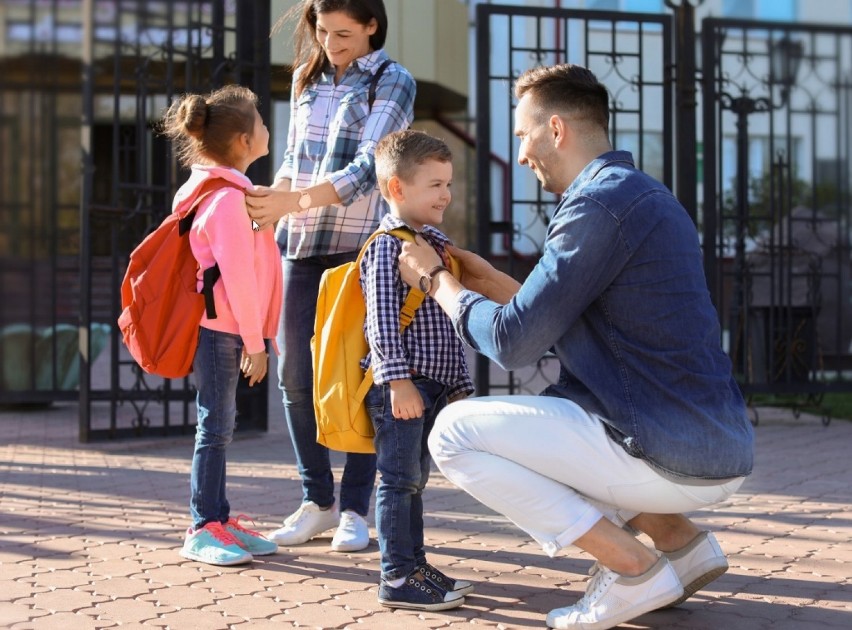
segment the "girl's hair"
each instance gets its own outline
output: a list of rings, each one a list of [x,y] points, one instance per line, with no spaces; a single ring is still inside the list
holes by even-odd
[[[282,29],[287,22],[298,19],[294,36],[294,46],[295,52],[294,69],[305,64],[305,68],[298,78],[295,92],[298,97],[308,85],[316,81],[329,62],[322,47],[316,39],[317,17],[319,13],[344,12],[349,18],[367,27],[372,19],[376,19],[377,27],[375,33],[370,36],[370,46],[374,51],[383,48],[387,36],[388,21],[383,0],[304,0],[280,16],[271,30],[273,35]]]
[[[258,100],[256,95],[247,88],[235,85],[228,85],[205,95],[185,94],[173,102],[165,112],[161,126],[162,132],[174,142],[176,156],[182,166],[189,167],[195,163],[211,163],[233,166],[232,149],[234,139],[241,133],[253,134],[255,120],[255,112]]]

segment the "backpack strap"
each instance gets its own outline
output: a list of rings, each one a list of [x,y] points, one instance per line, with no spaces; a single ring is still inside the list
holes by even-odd
[[[376,93],[378,82],[380,78],[388,66],[392,63],[392,59],[386,59],[377,69],[370,81],[368,93],[368,105],[370,110],[371,110],[376,97]]]
[[[179,221],[179,235],[183,236],[191,227],[201,203],[211,194],[223,188],[230,187],[240,189],[237,185],[222,178],[217,177],[206,182],[202,185],[202,191],[193,202],[190,208]],[[204,297],[206,314],[208,319],[217,319],[213,290],[213,287],[222,275],[218,263],[202,271],[202,293]]]
[[[425,293],[418,288],[411,287],[400,312],[400,335],[411,323],[417,310],[425,300]],[[366,241],[359,254],[356,264],[359,264],[368,246],[374,239],[383,234],[388,234],[394,236],[400,240],[414,242],[417,234],[409,227],[400,227],[389,230],[376,230]],[[368,391],[374,382],[372,365],[365,372],[364,378],[359,386],[355,396],[353,405],[356,409],[365,398]]]

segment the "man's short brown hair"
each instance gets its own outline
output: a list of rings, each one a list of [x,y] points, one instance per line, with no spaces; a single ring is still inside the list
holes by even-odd
[[[538,67],[526,71],[516,80],[515,93],[518,99],[529,93],[535,104],[543,116],[548,116],[552,113],[559,113],[579,115],[607,131],[609,116],[609,95],[606,89],[591,71],[584,67],[572,64],[560,64],[552,66]]]

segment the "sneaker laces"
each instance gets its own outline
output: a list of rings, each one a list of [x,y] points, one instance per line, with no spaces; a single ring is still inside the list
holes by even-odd
[[[584,595],[576,604],[577,608],[589,609],[591,603],[599,599],[619,577],[619,575],[596,562],[590,570],[591,578],[587,587]]]
[[[240,514],[236,519],[232,517],[227,521],[226,525],[230,526],[239,531],[254,537],[266,538],[264,535],[254,530],[248,529],[239,523],[240,519],[246,519],[256,526],[255,521],[250,517],[244,514]]]
[[[211,521],[198,530],[195,531],[199,532],[203,530],[208,532],[218,541],[226,545],[238,545],[236,538],[228,531],[224,528],[223,524],[217,521]]]
[[[289,526],[294,525],[300,521],[306,513],[306,508],[307,504],[302,504],[298,509],[284,520],[283,523],[284,526]]]

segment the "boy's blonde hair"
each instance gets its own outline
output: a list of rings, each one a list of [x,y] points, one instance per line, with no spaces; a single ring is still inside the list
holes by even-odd
[[[404,130],[391,133],[379,141],[375,150],[375,160],[376,176],[382,195],[388,197],[388,181],[395,176],[406,182],[412,181],[416,168],[430,160],[435,160],[441,162],[452,162],[452,152],[444,141],[417,130]]]

